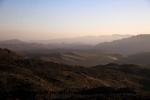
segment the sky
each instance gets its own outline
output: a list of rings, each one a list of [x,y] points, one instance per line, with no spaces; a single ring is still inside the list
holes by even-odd
[[[90,35],[93,36],[107,35],[120,34],[124,35],[125,34],[135,35],[140,34],[150,34],[150,0],[0,0],[0,40],[18,39],[23,40],[43,40],[61,38],[66,38],[86,36]]]

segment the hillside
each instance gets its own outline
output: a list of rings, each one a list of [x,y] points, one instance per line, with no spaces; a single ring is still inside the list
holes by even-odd
[[[128,54],[126,55],[132,54],[143,51],[150,51],[150,45],[149,47],[150,39],[150,35],[136,35],[138,36],[134,36],[127,38],[119,40],[117,40],[110,42],[99,43],[99,44],[95,46],[95,49],[105,50],[118,53],[123,54]]]
[[[100,65],[93,67],[88,68],[76,66],[72,66],[51,62],[42,61],[42,60],[27,59],[13,52],[6,49],[0,49],[0,60],[1,58],[0,65],[0,99],[12,99],[10,98],[16,99],[27,100],[32,99],[36,100],[36,99],[40,100],[55,99],[96,99],[116,99],[120,100],[124,99],[128,100],[133,98],[136,100],[146,99],[150,98],[149,94],[150,92],[150,85],[149,87],[150,81],[150,69],[138,65],[130,64],[119,65],[115,64]]]

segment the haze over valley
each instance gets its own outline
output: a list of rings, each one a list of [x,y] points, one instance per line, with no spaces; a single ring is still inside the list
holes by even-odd
[[[6,48],[17,52],[27,57],[28,58],[43,60],[50,61],[72,65],[84,66],[89,67],[101,64],[115,63],[122,64],[130,64],[135,63],[133,64],[149,65],[149,56],[150,48],[148,43],[150,42],[150,35],[136,35],[138,36],[134,36],[123,38],[118,40],[114,40],[110,42],[101,42],[95,45],[93,45],[86,43],[81,43],[76,41],[75,43],[65,43],[64,41],[61,43],[49,43],[45,44],[37,42],[38,43],[34,42],[22,41],[16,39],[12,40],[0,41],[0,47],[2,48]],[[138,56],[133,56],[136,55]]]

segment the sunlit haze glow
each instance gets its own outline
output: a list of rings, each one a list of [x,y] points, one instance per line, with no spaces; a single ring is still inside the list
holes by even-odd
[[[0,3],[0,40],[9,39],[33,40],[40,40],[60,38],[65,38],[85,36],[89,35],[96,36],[104,35],[121,34],[129,34],[133,35],[140,34],[150,34],[150,0],[1,0]]]

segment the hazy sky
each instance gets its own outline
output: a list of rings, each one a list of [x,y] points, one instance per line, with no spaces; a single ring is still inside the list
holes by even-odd
[[[74,37],[90,35],[94,35],[96,36],[101,35],[124,34],[134,34],[132,35],[141,34],[150,34],[150,0],[0,0],[0,40],[9,39],[13,39],[15,38],[23,40],[49,39],[69,37]]]

